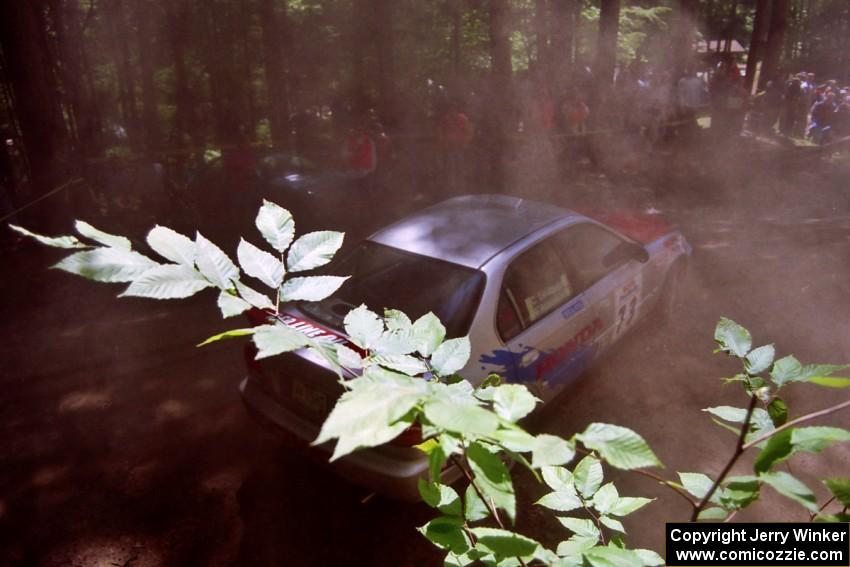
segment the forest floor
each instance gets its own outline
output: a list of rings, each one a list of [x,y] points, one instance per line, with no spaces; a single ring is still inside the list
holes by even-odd
[[[4,250],[0,328],[3,336],[0,417],[0,565],[86,566],[221,565],[438,565],[441,554],[414,530],[432,515],[427,507],[390,501],[354,487],[288,449],[249,419],[235,389],[244,372],[240,344],[224,343],[200,350],[193,347],[199,340],[233,325],[219,319],[212,297],[204,294],[180,304],[114,298],[119,290],[44,269],[62,255],[22,242]],[[850,358],[850,172],[845,165],[797,159],[785,149],[743,139],[715,150],[672,149],[623,164],[618,174],[581,171],[535,195],[560,204],[658,211],[677,224],[695,249],[684,293],[688,305],[666,329],[641,327],[534,424],[536,428],[568,436],[595,420],[633,427],[648,439],[672,478],[676,471],[718,472],[732,451],[734,439],[699,410],[716,405],[741,405],[741,393],[719,379],[737,371],[732,361],[712,353],[714,324],[725,315],[750,328],[757,344],[775,342],[779,354],[793,353],[804,362],[849,362]],[[622,495],[651,495],[657,500],[625,522],[632,545],[662,550],[664,521],[687,520],[689,505],[641,476],[615,473]],[[530,477],[518,472],[519,528],[551,546],[568,535],[549,513],[531,504],[543,491]],[[794,458],[791,467],[823,500],[826,492],[815,479],[846,473],[850,450],[844,446]],[[806,520],[804,511],[768,492],[764,500],[738,518],[754,520]],[[829,405],[837,392],[800,387],[789,389],[786,401],[796,415]],[[836,414],[822,422],[850,426],[849,415]]]

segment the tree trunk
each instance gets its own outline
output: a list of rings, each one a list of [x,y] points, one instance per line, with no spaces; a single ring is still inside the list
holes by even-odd
[[[28,0],[5,0],[0,3],[0,40],[3,50],[6,75],[14,95],[14,113],[21,131],[30,168],[30,176],[34,196],[44,194],[62,181],[59,165],[68,141],[68,135],[58,98],[56,81],[51,72],[54,66],[48,47],[44,17],[45,3]],[[51,211],[49,206],[39,207],[38,212]]]
[[[489,0],[489,31],[491,64],[490,69],[490,93],[493,104],[488,107],[484,125],[485,135],[491,143],[490,159],[493,176],[492,182],[498,187],[504,186],[505,178],[504,166],[508,151],[509,136],[512,132],[516,123],[512,106],[512,73],[511,48],[507,23],[509,5],[507,0]]]
[[[396,0],[376,0],[374,4],[375,16],[375,26],[374,35],[377,60],[379,104],[379,116],[389,124],[395,124],[398,110],[396,106],[394,51],[395,40],[393,30],[393,7]]]
[[[150,24],[150,11],[154,8],[149,0],[138,0],[136,6],[139,58],[139,63],[141,75],[143,111],[143,128],[146,149],[150,152],[156,151],[160,145],[159,115],[157,101],[157,95],[154,80],[154,71],[152,58],[153,52],[153,43],[152,38],[153,30]]]
[[[282,44],[281,37],[286,35],[288,28],[285,11],[278,15],[275,0],[261,0],[260,7],[263,41],[264,66],[266,94],[268,101],[268,110],[272,136],[275,141],[285,144],[290,143],[289,116],[290,112],[289,108],[286,57]]]
[[[673,73],[674,79],[683,76],[687,68],[693,63],[694,45],[697,17],[697,0],[679,0],[677,13],[675,19],[672,45],[673,49],[672,59],[673,63]]]
[[[769,0],[757,0],[754,17],[754,25],[747,57],[746,72],[746,84],[747,92],[751,92],[754,83],[757,64],[761,58],[766,39],[767,25],[767,19],[769,15]]]
[[[172,135],[172,143],[182,149],[189,127],[189,114],[192,112],[185,60],[186,43],[188,36],[188,26],[190,15],[188,8],[188,3],[184,2],[170,7],[168,21],[169,43],[174,66],[175,84],[175,114]]]
[[[552,70],[558,88],[561,89],[571,66],[573,62],[573,39],[575,27],[574,14],[576,0],[551,0],[552,17],[553,21],[551,52]]]
[[[461,51],[462,19],[462,14],[460,2],[456,0],[449,0],[449,8],[451,11],[452,22],[451,43],[451,60],[453,81],[461,76]]]
[[[779,77],[779,65],[784,45],[785,35],[787,24],[787,17],[789,4],[789,0],[774,0],[770,21],[770,25],[767,42],[765,49],[764,61],[760,78],[760,86],[763,87],[768,80],[777,80]]]
[[[538,76],[547,84],[551,82],[551,70],[550,27],[551,17],[549,0],[535,0],[534,22],[535,40],[535,53]]]
[[[602,0],[600,13],[596,64],[595,69],[596,78],[600,85],[609,86],[613,80],[616,63],[619,22],[620,0]]]
[[[128,28],[125,17],[123,0],[112,0],[107,3],[108,9],[107,18],[111,24],[112,40],[114,47],[115,66],[117,70],[119,97],[123,122],[123,126],[127,132],[131,142],[138,142],[137,136],[139,131],[138,124],[139,120],[136,102],[134,76],[128,40]]]

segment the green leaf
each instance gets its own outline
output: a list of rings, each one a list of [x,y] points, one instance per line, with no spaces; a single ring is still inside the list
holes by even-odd
[[[478,495],[473,485],[468,483],[465,493],[464,500],[464,517],[470,522],[480,521],[488,517],[490,514],[489,510],[485,504]]]
[[[728,318],[722,317],[716,326],[714,338],[720,349],[722,351],[740,358],[745,357],[751,348],[752,340],[750,333],[743,327]]]
[[[338,344],[335,346],[340,366],[349,369],[358,369],[363,367],[363,361],[360,355],[352,349],[342,344]]]
[[[701,473],[677,472],[683,488],[696,498],[702,500],[709,491],[713,483],[712,479],[706,475]]]
[[[246,274],[256,278],[269,287],[273,289],[279,288],[282,284],[285,273],[283,265],[279,260],[272,255],[260,249],[244,239],[241,239],[237,249],[237,257],[240,265]]]
[[[270,310],[274,310],[275,306],[267,296],[256,291],[239,281],[235,281],[235,287],[241,298],[253,306],[262,310],[266,309]]]
[[[592,450],[598,451],[602,458],[612,466],[622,469],[631,469],[655,466],[663,466],[642,437],[630,429],[614,425],[599,423],[592,423],[578,438],[585,446]]]
[[[723,420],[735,423],[742,423],[746,418],[747,411],[746,409],[727,406],[718,406],[714,407],[706,408],[702,410],[718,417]]]
[[[594,495],[592,502],[595,509],[602,514],[608,514],[616,504],[620,497],[616,487],[611,481],[602,486]]]
[[[633,552],[638,556],[645,567],[652,567],[663,566],[665,563],[664,559],[656,552],[648,549],[634,549]]]
[[[151,249],[164,258],[173,262],[190,267],[194,267],[195,261],[195,243],[187,237],[169,228],[157,225],[148,234],[146,240]]]
[[[612,515],[620,517],[626,516],[636,511],[646,505],[653,501],[651,499],[640,497],[620,497],[616,503],[611,508],[608,512]]]
[[[717,507],[710,507],[712,508],[707,508],[701,511],[698,516],[698,521],[722,521],[727,518],[728,514],[724,509]]]
[[[643,564],[641,557],[635,551],[613,547],[603,547],[599,546],[588,550],[584,553],[584,557],[591,567],[635,567]]]
[[[440,548],[449,550],[453,553],[459,555],[464,554],[472,545],[463,529],[463,519],[452,516],[443,516],[434,519],[418,529],[425,537]]]
[[[840,428],[824,426],[814,426],[810,427],[792,428],[791,443],[797,449],[816,453],[819,452],[831,444],[850,441],[850,431]]]
[[[429,312],[418,319],[413,324],[412,330],[414,338],[417,343],[417,349],[421,355],[426,357],[431,356],[444,340],[446,331],[445,328],[437,317],[433,313]]]
[[[757,456],[754,462],[754,471],[758,473],[767,472],[776,462],[789,458],[794,451],[792,446],[791,439],[793,428],[789,428],[778,433],[769,439],[767,443]]]
[[[49,237],[35,233],[17,225],[9,224],[8,226],[13,230],[23,235],[33,239],[44,245],[57,248],[68,249],[82,249],[91,248],[91,246],[81,242],[74,236]]]
[[[775,354],[775,349],[772,344],[759,347],[753,350],[747,354],[744,360],[744,365],[749,375],[757,375],[767,370],[773,362]]]
[[[569,517],[557,517],[558,521],[565,527],[570,530],[578,536],[599,539],[600,532],[592,520]]]
[[[720,502],[726,509],[734,509],[743,508],[747,506],[758,499],[760,492],[758,477],[752,476],[739,476],[729,478],[719,497]]]
[[[419,359],[409,355],[389,354],[378,354],[373,357],[374,362],[390,369],[412,376],[416,376],[425,373],[428,369],[424,362]]]
[[[422,478],[418,478],[418,487],[420,495],[425,503],[446,515],[453,516],[461,516],[461,504],[460,497],[454,489],[438,482],[429,482]]]
[[[310,276],[306,277],[297,277],[289,279],[284,283],[281,289],[281,301],[319,301],[326,298],[336,292],[339,288],[349,277],[331,276]]]
[[[263,325],[255,328],[253,340],[258,350],[256,358],[258,360],[279,354],[299,349],[308,345],[310,342],[309,338],[305,335],[282,325]]]
[[[297,239],[293,244],[287,255],[287,267],[290,272],[301,272],[319,267],[329,263],[344,241],[344,233],[333,231],[319,231],[305,234]]]
[[[812,512],[818,512],[818,506],[816,497],[808,487],[800,481],[791,475],[785,472],[772,472],[760,475],[759,479],[763,482],[769,485],[781,494],[792,500],[797,502]]]
[[[226,254],[217,246],[198,232],[196,236],[195,247],[195,262],[200,272],[211,282],[222,290],[233,289],[233,281],[239,280],[239,270]]]
[[[801,381],[808,381],[813,377],[825,377],[830,376],[836,372],[846,369],[849,366],[845,365],[819,364],[810,364],[803,367],[800,378]]]
[[[317,445],[332,439],[338,439],[331,461],[336,460],[360,448],[374,447],[389,442],[410,426],[414,420],[414,409],[424,393],[425,384],[420,380],[413,379],[397,373],[395,380],[378,382],[361,379],[359,385],[343,394],[322,426],[319,436],[312,444]],[[357,381],[351,380],[349,385]]]
[[[131,282],[159,264],[136,252],[117,248],[99,248],[72,254],[53,266],[54,268],[78,275],[91,280],[103,282]]]
[[[162,265],[149,269],[131,283],[128,287],[119,297],[129,296],[162,299],[187,298],[212,285],[211,283],[195,270],[187,266],[170,264],[171,265]]]
[[[546,494],[538,500],[535,504],[543,506],[550,509],[562,512],[567,512],[583,507],[582,501],[578,495],[573,485],[567,485],[560,489]]]
[[[502,557],[526,557],[534,554],[539,545],[536,541],[522,535],[502,529],[485,527],[477,527],[471,529],[477,540],[476,546],[495,554],[497,558]]]
[[[523,453],[533,451],[536,441],[535,437],[523,430],[518,428],[501,428],[493,435],[493,439],[499,442],[506,449],[519,453]]]
[[[251,304],[236,296],[232,295],[226,291],[221,291],[218,298],[217,303],[224,319],[238,315],[251,308]]]
[[[470,343],[468,337],[461,337],[443,342],[434,352],[431,358],[431,366],[440,376],[448,376],[462,369],[466,364],[470,355]]]
[[[344,323],[346,333],[355,344],[361,348],[366,349],[372,348],[378,341],[381,337],[384,330],[384,326],[383,322],[377,314],[370,311],[365,305],[362,305],[352,310],[345,316]]]
[[[542,477],[545,483],[554,491],[569,490],[570,488],[574,488],[574,479],[572,473],[566,468],[558,466],[545,466],[541,468]]]
[[[565,440],[557,436],[546,434],[540,434],[535,437],[534,445],[532,451],[532,467],[536,468],[566,464],[574,458],[575,454],[575,446],[574,442]]]
[[[255,332],[255,328],[246,328],[242,329],[238,329],[230,330],[214,335],[195,346],[199,347],[204,346],[217,341],[241,337],[251,335]]]
[[[467,458],[477,486],[484,496],[490,500],[494,507],[504,510],[510,520],[514,521],[516,513],[516,499],[511,477],[504,463],[497,455],[492,453],[475,441],[469,447],[467,451]]]
[[[592,456],[587,456],[578,463],[573,472],[574,482],[579,493],[586,499],[590,499],[602,485],[603,477],[603,469],[600,461]]]
[[[773,365],[770,374],[772,380],[777,386],[781,387],[789,382],[796,381],[800,376],[802,372],[802,365],[794,356],[790,355],[777,360]]]
[[[777,397],[770,402],[767,408],[768,413],[774,426],[779,428],[787,422],[788,414],[788,410],[787,406],[783,400]]]
[[[75,228],[80,235],[95,241],[105,246],[127,250],[131,250],[131,241],[125,237],[114,235],[104,232],[81,220],[75,221]]]
[[[259,211],[255,222],[256,226],[266,241],[278,252],[283,253],[291,243],[294,236],[295,227],[293,218],[289,211],[267,200],[263,200],[263,204]]]
[[[385,309],[384,316],[385,323],[389,331],[393,331],[412,332],[412,328],[413,324],[408,316],[404,312],[393,309]]]
[[[618,520],[606,515],[603,515],[598,518],[602,524],[612,530],[614,530],[622,533],[626,533],[623,524]]]
[[[846,388],[850,387],[850,378],[840,377],[813,376],[806,379],[807,382],[826,387],[835,388]]]
[[[598,537],[581,536],[575,535],[566,540],[559,543],[556,552],[561,557],[579,557],[586,551],[597,545],[598,541]],[[584,565],[581,561],[577,565]]]
[[[507,384],[496,387],[493,398],[494,409],[499,416],[508,421],[515,422],[529,414],[535,407],[537,400],[528,390],[525,386],[517,384]]]
[[[830,478],[823,481],[833,496],[846,508],[850,507],[850,478]]]
[[[455,403],[446,399],[437,399],[427,402],[424,408],[425,417],[435,425],[445,430],[462,434],[466,436],[478,435],[483,436],[490,436],[498,429],[499,421],[495,414],[477,405],[460,403]]]

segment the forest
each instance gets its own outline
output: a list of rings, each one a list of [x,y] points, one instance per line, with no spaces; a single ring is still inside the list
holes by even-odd
[[[5,199],[18,208],[104,160],[151,160],[183,168],[202,158],[204,152],[247,144],[281,147],[315,158],[332,156],[353,116],[367,113],[402,146],[433,138],[435,115],[447,100],[463,100],[476,127],[497,151],[516,133],[522,98],[580,90],[591,112],[614,106],[610,94],[630,72],[655,73],[656,80],[674,83],[689,68],[709,71],[722,53],[733,55],[753,94],[770,79],[784,81],[790,74],[805,71],[846,84],[850,76],[850,3],[843,0],[185,0],[10,0],[0,3],[0,84],[0,127],[5,144],[1,153]]]

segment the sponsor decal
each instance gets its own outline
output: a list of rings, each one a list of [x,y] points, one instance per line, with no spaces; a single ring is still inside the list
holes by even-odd
[[[348,346],[352,345],[346,338],[316,323],[299,318],[287,313],[283,313],[280,318],[281,322],[289,328],[295,330],[304,334],[311,338],[321,341]]]
[[[561,312],[562,317],[565,319],[569,319],[574,315],[582,311],[585,307],[582,299],[577,299],[565,307]]]
[[[605,328],[602,319],[598,318],[581,329],[568,340],[556,348],[548,351],[540,351],[538,357],[531,354],[537,350],[530,346],[524,346],[522,351],[516,352],[505,349],[496,350],[489,354],[482,355],[478,361],[482,364],[488,364],[498,366],[494,371],[504,376],[509,382],[545,384],[551,386],[556,383],[565,381],[577,375],[591,360],[595,351],[593,340]]]

